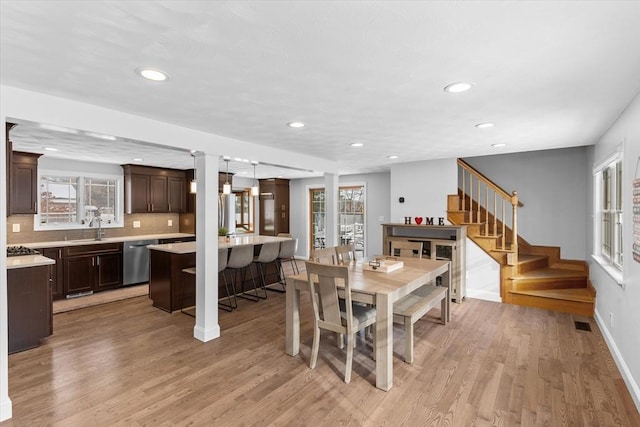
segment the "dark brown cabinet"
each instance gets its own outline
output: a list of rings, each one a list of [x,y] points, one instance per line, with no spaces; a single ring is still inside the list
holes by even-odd
[[[10,193],[10,214],[33,214],[37,213],[37,203],[38,199],[37,188],[37,171],[39,154],[19,152],[14,151],[12,154],[10,177],[11,186]]]
[[[167,179],[167,186],[168,204],[169,212],[176,212],[181,213],[186,211],[185,177],[178,177],[168,176]]]
[[[49,266],[38,266],[34,267],[7,269],[7,303],[8,325],[8,352],[13,353],[38,346],[41,339],[51,335],[53,327],[51,294],[49,286]]]
[[[63,271],[64,280],[63,293],[67,295],[93,291],[95,292],[120,287],[123,283],[123,262],[122,243],[108,243],[67,247],[63,249]]]
[[[289,233],[289,180],[283,179],[264,179],[259,181],[260,185],[260,226],[259,235],[266,235],[275,236],[280,233]]]
[[[63,282],[64,278],[62,274],[63,270],[62,265],[62,248],[44,248],[38,250],[42,255],[57,262],[49,266],[50,275],[49,280],[52,295],[52,299],[56,300],[64,298],[65,296],[63,289]]]
[[[134,165],[123,165],[125,182],[125,213],[179,213],[184,212],[186,203],[185,190],[185,171],[158,168]]]

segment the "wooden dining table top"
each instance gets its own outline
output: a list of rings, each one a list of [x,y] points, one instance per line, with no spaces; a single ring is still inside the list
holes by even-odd
[[[394,301],[409,293],[418,287],[434,279],[448,270],[450,262],[446,260],[439,260],[395,257],[392,259],[403,261],[404,267],[388,273],[363,269],[363,265],[366,265],[367,261],[352,262],[346,265],[349,272],[349,282],[352,293],[357,293],[371,295],[382,293],[389,295],[390,299]],[[308,283],[307,273],[303,272],[297,275],[287,276],[294,281]],[[416,283],[416,287],[406,285]],[[355,302],[362,298],[354,297]]]

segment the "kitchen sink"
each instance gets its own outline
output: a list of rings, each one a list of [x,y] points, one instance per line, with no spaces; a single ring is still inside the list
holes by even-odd
[[[80,239],[74,240],[70,240],[67,242],[72,243],[93,243],[93,242],[97,243],[104,242],[112,240],[111,238],[105,238],[104,236],[101,240],[97,240],[94,238]]]

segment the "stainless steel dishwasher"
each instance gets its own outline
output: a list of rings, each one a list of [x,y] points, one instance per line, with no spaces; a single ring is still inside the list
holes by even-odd
[[[149,278],[149,250],[146,245],[158,244],[158,239],[152,240],[124,241],[123,257],[124,255],[123,272],[123,281],[125,286],[140,283],[148,282]]]

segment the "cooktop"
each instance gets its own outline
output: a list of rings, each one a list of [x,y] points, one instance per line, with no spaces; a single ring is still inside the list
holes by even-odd
[[[8,246],[7,249],[7,257],[15,256],[32,255],[37,255],[40,253],[34,249],[23,246]]]

